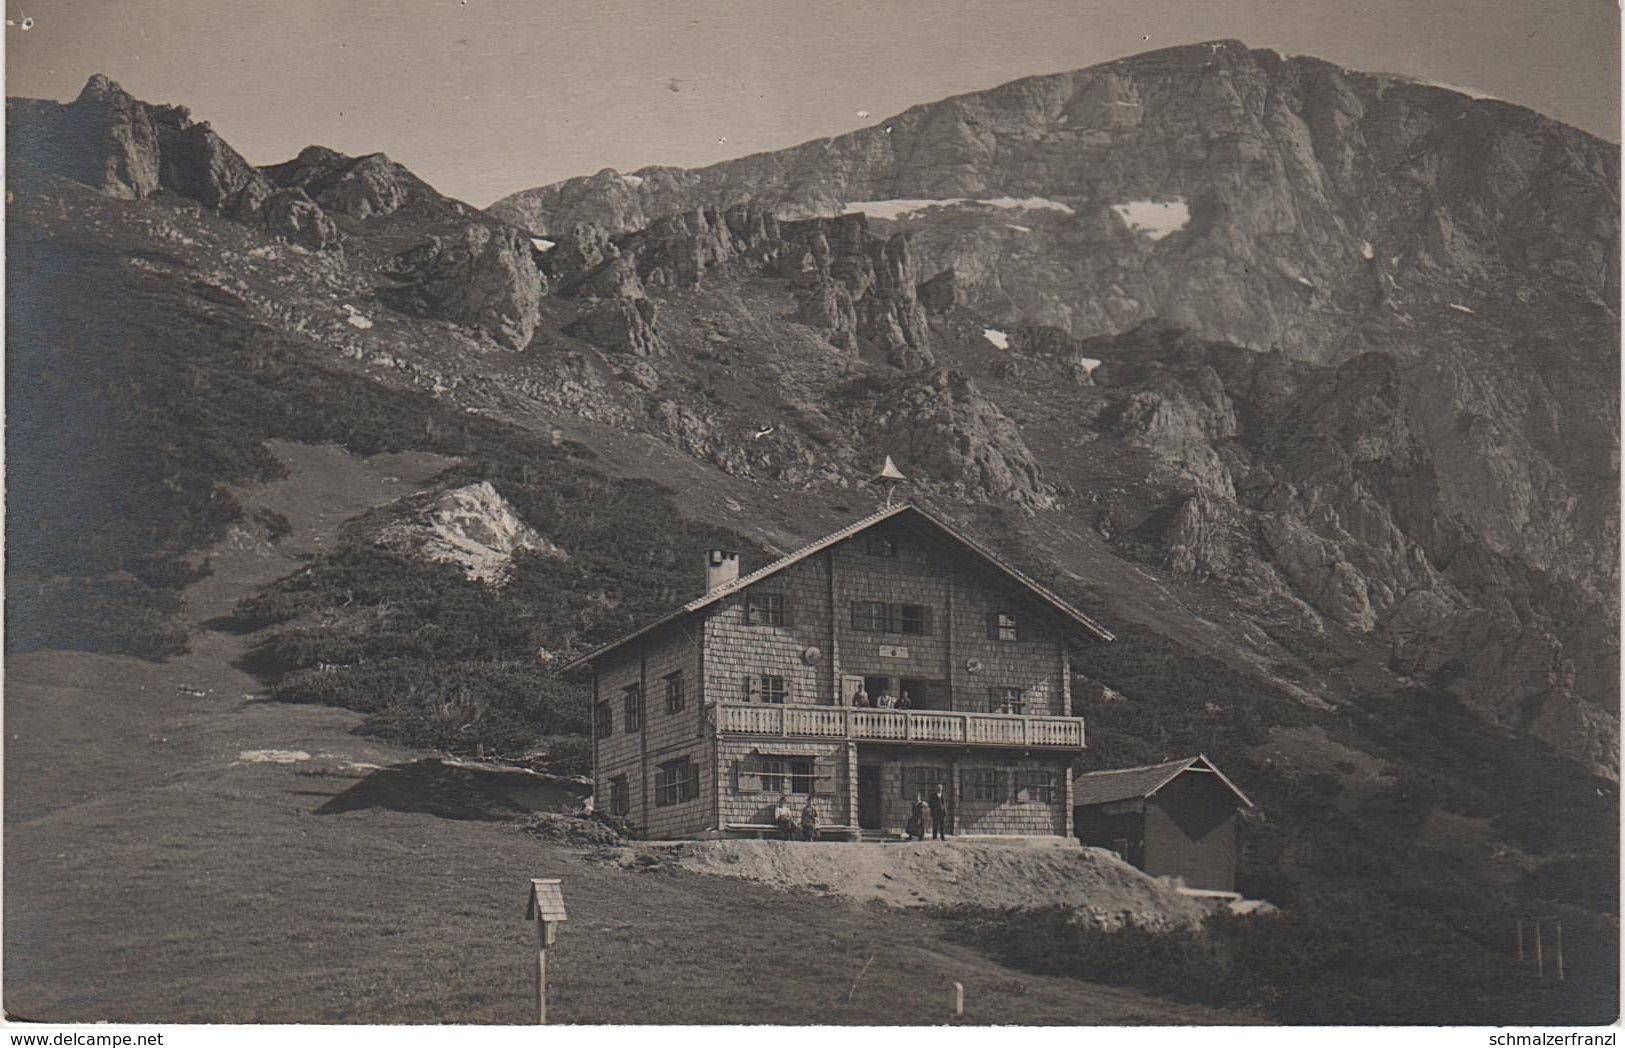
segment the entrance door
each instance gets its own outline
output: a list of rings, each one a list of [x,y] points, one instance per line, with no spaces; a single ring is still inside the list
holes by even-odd
[[[893,689],[891,678],[884,676],[865,676],[863,679],[864,689],[869,698],[871,705],[875,705],[883,695],[897,696]]]
[[[872,829],[877,830],[882,828],[881,768],[877,765],[858,765],[857,777],[858,823],[860,829]]]

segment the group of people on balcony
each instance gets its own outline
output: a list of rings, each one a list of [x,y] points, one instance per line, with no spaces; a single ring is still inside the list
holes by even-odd
[[[856,708],[909,709],[913,705],[909,696],[905,691],[900,697],[890,695],[884,688],[878,695],[871,698],[862,686],[858,686],[851,698],[851,705]]]

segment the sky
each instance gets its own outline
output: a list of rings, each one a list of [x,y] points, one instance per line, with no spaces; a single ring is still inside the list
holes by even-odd
[[[612,167],[625,172],[649,164],[696,166],[852,130],[918,104],[1032,75],[1074,69],[1150,49],[1222,38],[1322,58],[1353,69],[1399,73],[1459,85],[1535,109],[1615,142],[1620,138],[1620,15],[1614,0],[1111,0],[266,0],[7,0],[6,94],[70,100],[91,74],[102,71],[144,101],[185,104],[255,164],[282,162],[313,142],[353,154],[384,151],[448,194],[483,207],[506,193]]]

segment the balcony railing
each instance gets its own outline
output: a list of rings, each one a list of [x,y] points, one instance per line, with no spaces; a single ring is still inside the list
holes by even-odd
[[[734,734],[909,742],[950,743],[1031,748],[1082,748],[1084,744],[1084,721],[1079,717],[1035,716],[931,710],[882,710],[815,705],[722,703],[717,710],[719,731]]]

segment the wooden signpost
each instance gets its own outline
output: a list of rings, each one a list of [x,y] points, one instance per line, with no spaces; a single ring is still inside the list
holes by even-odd
[[[527,908],[527,919],[536,921],[537,931],[537,955],[535,1001],[538,1025],[546,1025],[546,971],[547,951],[555,943],[558,923],[567,919],[560,879],[532,878]]]

